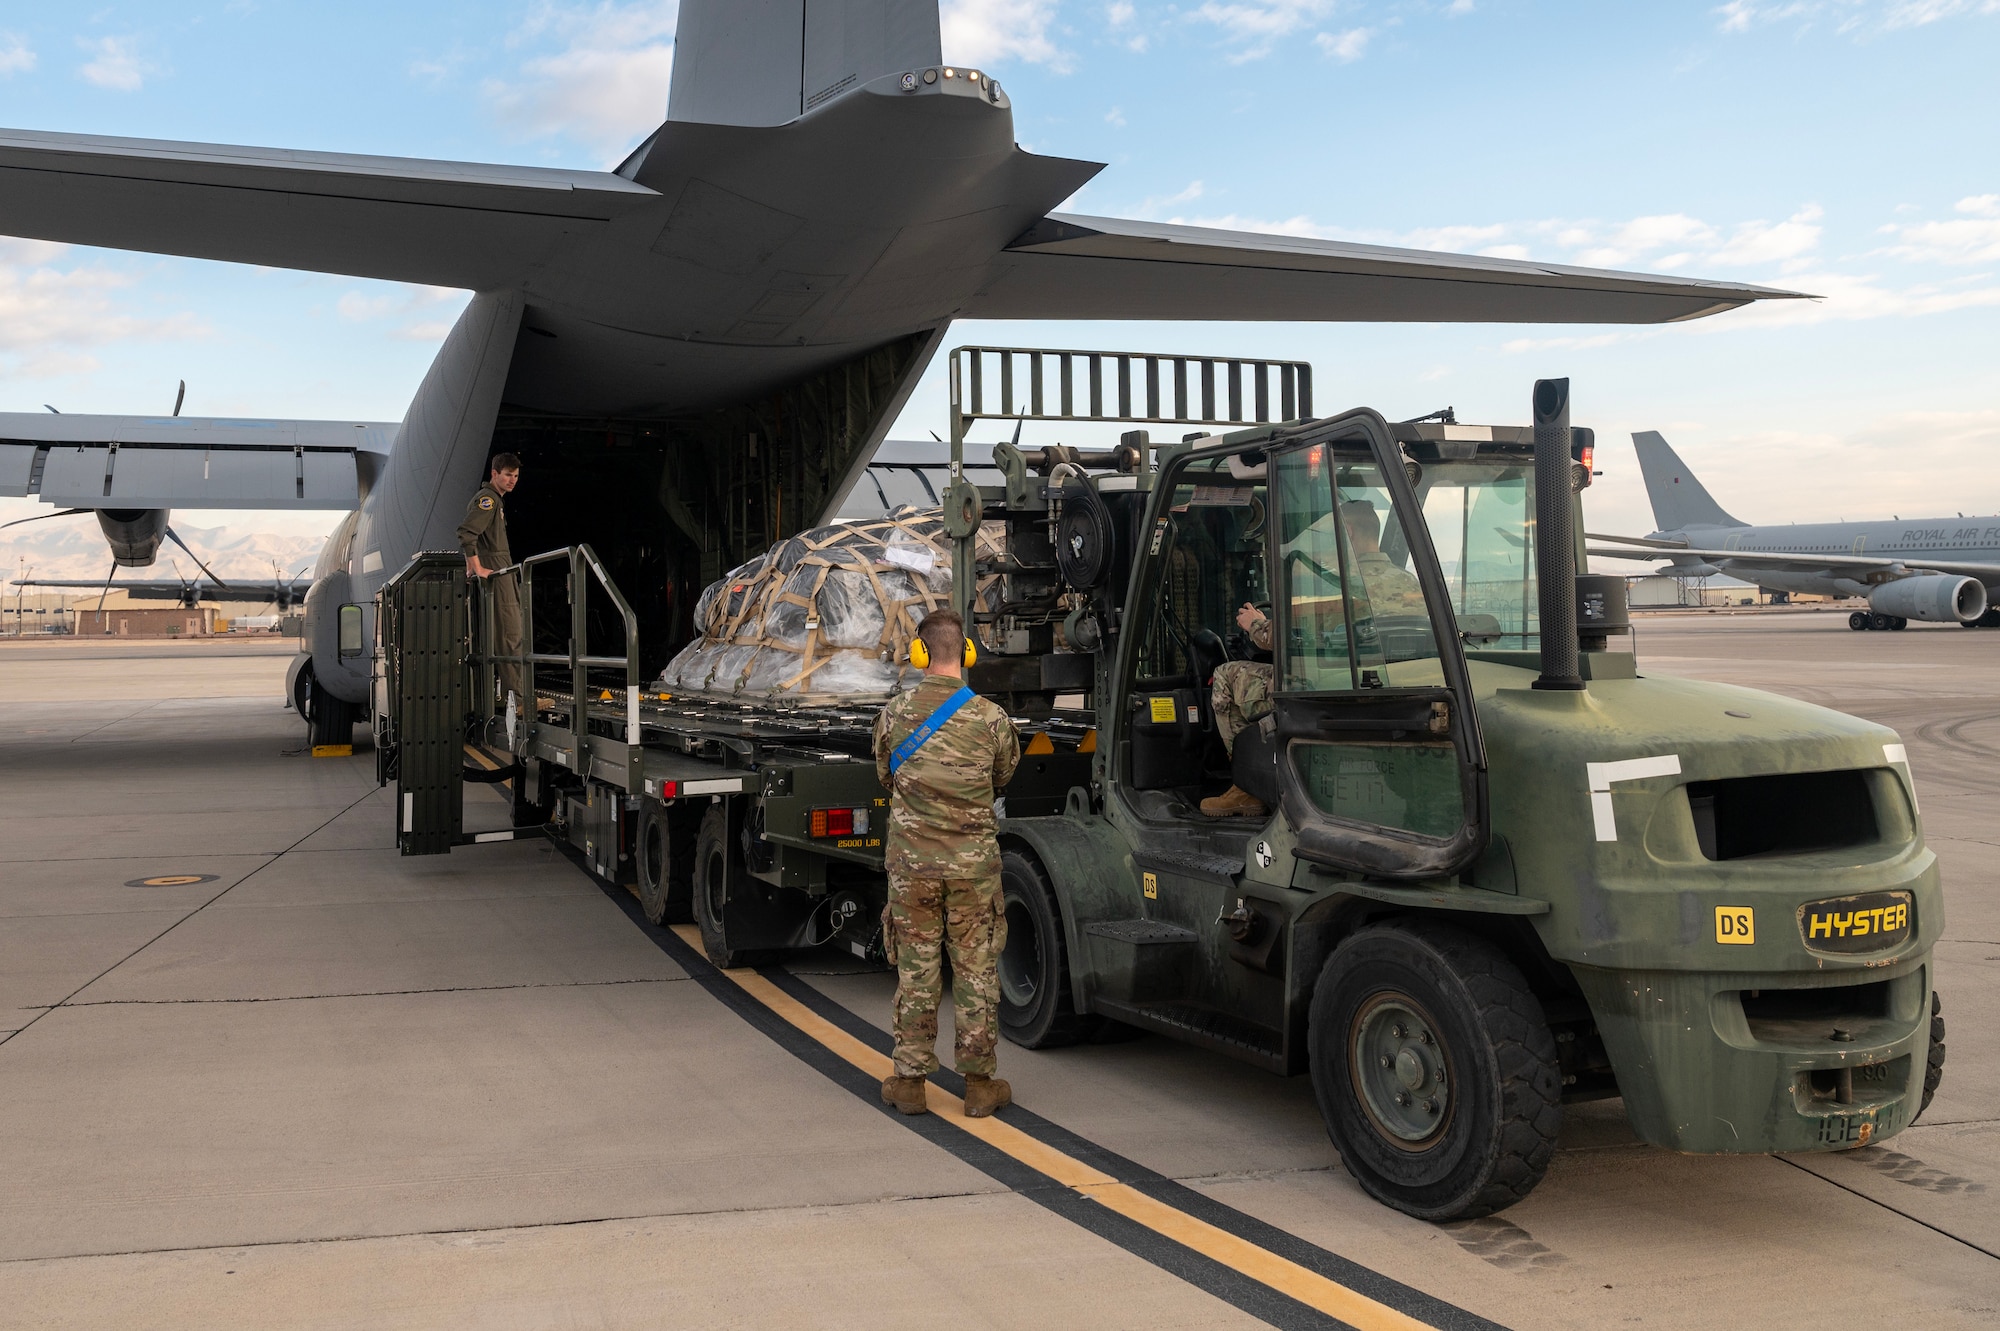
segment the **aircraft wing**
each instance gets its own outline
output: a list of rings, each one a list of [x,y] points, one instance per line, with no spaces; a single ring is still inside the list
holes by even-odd
[[[1762,287],[1304,238],[1056,213],[1014,240],[995,262],[989,281],[961,314],[965,317],[1017,319],[1661,323],[1702,317],[1759,300],[1809,298],[1797,293]]]
[[[573,235],[597,231],[641,203],[657,200],[656,192],[612,173],[272,149],[0,129],[0,234],[63,242],[476,289],[511,285]]]
[[[77,508],[152,508],[353,509],[400,429],[396,423],[176,417],[0,413],[0,496],[37,496],[47,503]]]
[[[303,577],[296,582],[277,586],[268,579],[248,579],[218,584],[204,577],[191,580],[169,579],[112,579],[108,589],[139,599],[180,600],[189,595],[199,600],[258,601],[265,600],[301,603],[312,582],[311,578]],[[106,580],[46,579],[18,579],[9,581],[9,586],[26,589],[54,589],[99,592],[106,590]]]
[[[2000,564],[1927,559],[1906,559],[1870,556],[1811,555],[1696,548],[1651,543],[1651,548],[1588,548],[1587,553],[1594,557],[1653,560],[1687,557],[1722,566],[1804,573],[1822,573],[1829,576],[1865,579],[1869,573],[1883,573],[1898,577],[1921,573],[1942,573],[1977,578],[1991,585],[2000,585]]]

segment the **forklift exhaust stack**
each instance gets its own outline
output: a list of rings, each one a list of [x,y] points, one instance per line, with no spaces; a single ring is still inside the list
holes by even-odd
[[[1578,691],[1586,687],[1580,676],[1575,596],[1577,575],[1571,499],[1572,440],[1569,419],[1569,379],[1537,380],[1533,394],[1534,448],[1536,492],[1536,548],[1541,656],[1541,672],[1532,687],[1545,690]]]

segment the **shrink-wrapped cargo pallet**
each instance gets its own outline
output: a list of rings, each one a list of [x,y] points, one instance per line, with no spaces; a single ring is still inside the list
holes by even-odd
[[[888,697],[918,676],[907,664],[908,644],[926,613],[949,604],[952,579],[951,540],[944,532],[939,511],[902,508],[887,518],[816,528],[790,538],[706,589],[695,606],[696,638],[670,662],[655,686],[662,692],[805,704]],[[1001,548],[1000,524],[989,524],[976,539],[981,560],[997,559]],[[981,577],[977,598],[982,605],[998,596],[998,577]]]

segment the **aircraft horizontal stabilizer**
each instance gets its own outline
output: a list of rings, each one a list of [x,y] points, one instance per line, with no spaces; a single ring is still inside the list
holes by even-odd
[[[964,313],[967,317],[1291,321],[1528,322],[1660,323],[1696,318],[1764,299],[1798,299],[1802,294],[1763,287],[1152,222],[1056,214],[1017,238],[995,262],[993,277]]]
[[[480,164],[0,129],[0,234],[183,256],[477,289],[507,286],[568,236],[597,231],[639,203],[656,200],[653,191],[612,173]]]

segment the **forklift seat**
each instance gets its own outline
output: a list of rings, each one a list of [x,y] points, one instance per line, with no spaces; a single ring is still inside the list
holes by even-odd
[[[1267,714],[1238,733],[1234,744],[1232,760],[1232,780],[1236,787],[1273,808],[1279,803],[1278,754],[1274,714]]]

